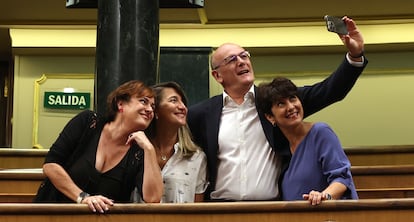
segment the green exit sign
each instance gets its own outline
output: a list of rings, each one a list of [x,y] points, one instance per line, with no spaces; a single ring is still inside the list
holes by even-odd
[[[76,93],[54,92],[45,92],[44,97],[44,108],[55,109],[79,109],[81,110],[90,108],[90,93]]]

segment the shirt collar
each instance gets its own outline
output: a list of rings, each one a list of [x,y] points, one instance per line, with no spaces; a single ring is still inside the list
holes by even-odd
[[[248,92],[244,95],[244,101],[248,101],[249,100],[254,103],[255,96],[254,83],[250,88]],[[223,92],[223,104],[224,106],[228,104],[230,101],[234,101],[233,100],[224,90]]]
[[[174,153],[176,153],[179,149],[179,143],[177,143],[179,142],[175,143],[173,147],[174,149]]]

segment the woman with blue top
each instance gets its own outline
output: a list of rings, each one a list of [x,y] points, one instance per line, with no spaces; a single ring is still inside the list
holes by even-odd
[[[286,78],[279,77],[274,79],[271,83],[261,83],[258,88],[258,104],[259,108],[273,125],[277,125],[289,143],[291,159],[288,168],[282,172],[281,189],[281,196],[283,200],[307,200],[313,205],[320,204],[322,200],[339,199],[359,199],[355,188],[350,169],[351,165],[345,153],[337,136],[334,132],[326,123],[318,122],[315,123],[303,121],[304,112],[300,98],[298,96],[296,85]],[[280,153],[290,153],[286,151],[279,150]]]

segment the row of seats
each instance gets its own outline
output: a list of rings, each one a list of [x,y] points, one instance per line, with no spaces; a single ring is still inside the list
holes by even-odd
[[[345,147],[344,150],[353,166],[362,166],[385,165],[407,165],[414,164],[414,145],[398,145],[396,146],[371,146],[349,147]],[[41,168],[48,149],[31,149],[9,148],[0,148],[0,169],[27,168]]]
[[[414,197],[414,146],[390,146],[386,147],[362,147],[344,148],[352,165],[351,169],[360,199],[379,198],[407,198]],[[19,149],[0,149],[0,158],[1,162],[0,169],[0,203],[13,202],[31,202],[40,183],[44,178],[41,168],[47,150]]]
[[[352,169],[354,180],[360,199],[375,198],[401,198],[414,197],[414,165],[395,165],[391,166],[353,166]],[[40,168],[34,169],[6,169],[0,170],[0,202],[30,202],[34,195],[40,183],[45,178]]]

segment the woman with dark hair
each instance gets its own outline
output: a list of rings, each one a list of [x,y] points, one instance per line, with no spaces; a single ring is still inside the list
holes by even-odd
[[[208,184],[206,180],[206,168],[207,162],[205,153],[192,140],[191,134],[186,122],[187,114],[187,100],[183,90],[176,82],[166,82],[152,86],[155,93],[155,117],[150,126],[146,131],[148,136],[156,149],[158,163],[162,171],[162,175],[164,183],[164,193],[161,202],[168,203],[186,203],[203,201],[204,197],[204,193]]]
[[[83,111],[68,122],[48,152],[43,168],[45,174],[59,193],[54,200],[44,200],[39,194],[34,202],[76,202],[80,204],[87,204],[92,211],[103,213],[115,202],[131,202],[132,191],[137,187],[145,202],[160,202],[163,191],[162,179],[156,156],[155,148],[145,135],[144,131],[149,125],[153,118],[154,94],[152,89],[146,86],[142,82],[134,80],[123,84],[109,94],[107,101],[107,115],[99,118],[93,111]]]
[[[259,85],[257,93],[257,100],[259,109],[263,112],[268,121],[278,126],[283,134],[287,139],[289,143],[291,158],[289,165],[286,171],[282,172],[281,192],[283,200],[299,200],[303,199],[308,200],[313,205],[320,204],[322,200],[337,199],[358,199],[358,197],[353,181],[350,169],[350,163],[342,148],[339,140],[335,133],[327,124],[319,122],[315,123],[303,121],[304,116],[304,112],[301,101],[299,97],[296,85],[286,78],[279,77],[268,83],[263,83]]]

